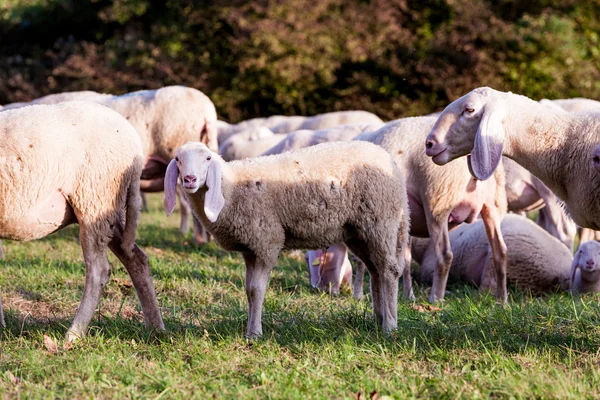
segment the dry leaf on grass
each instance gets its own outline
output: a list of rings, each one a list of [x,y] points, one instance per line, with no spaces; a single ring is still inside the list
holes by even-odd
[[[417,304],[412,304],[411,303],[410,308],[420,312],[433,311],[439,311],[442,309],[441,308],[434,306],[430,304],[423,304],[425,305]]]
[[[48,352],[55,354],[58,352],[58,345],[54,342],[55,341],[46,334],[44,334],[43,341],[44,345]]]

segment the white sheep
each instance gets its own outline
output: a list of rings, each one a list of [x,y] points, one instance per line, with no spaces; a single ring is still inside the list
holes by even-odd
[[[261,311],[269,275],[283,249],[317,249],[344,242],[350,250],[364,261],[371,274],[371,289],[376,320],[388,331],[395,329],[397,322],[397,302],[398,280],[404,269],[404,264],[401,256],[408,239],[409,219],[404,179],[391,158],[383,149],[365,143],[328,143],[281,155],[254,158],[227,163],[200,143],[188,143],[177,150],[176,158],[170,162],[165,179],[165,208],[168,215],[174,210],[177,180],[179,175],[194,212],[219,244],[226,250],[242,252],[246,267],[246,290],[249,306],[248,338],[262,335]],[[325,157],[329,158],[327,164],[321,161]]]
[[[600,205],[597,200],[600,194],[600,175],[589,158],[600,141],[600,113],[568,113],[555,111],[524,96],[501,92],[486,87],[476,89],[448,105],[437,121],[426,141],[426,152],[437,165],[444,165],[457,158],[470,154],[469,162],[473,176],[479,179],[486,179],[493,174],[503,155],[512,159],[530,171],[555,193],[565,204],[567,212],[578,225],[596,230],[600,229]]]
[[[344,125],[318,130],[312,130],[304,129],[295,131],[290,133],[282,140],[274,146],[263,153],[263,155],[268,155],[281,154],[286,152],[316,145],[321,143],[337,141],[347,141],[351,140],[358,135],[364,132],[372,132],[382,127],[384,123],[377,123],[375,124],[354,124]]]
[[[349,111],[343,111],[331,112],[308,117],[301,121],[299,119],[287,120],[271,128],[274,133],[287,133],[299,130],[310,130],[315,131],[334,127],[342,125],[359,124],[382,124],[383,122],[379,117],[372,113],[366,111],[354,110]]]
[[[119,96],[105,97],[93,97],[89,100],[106,106],[120,113],[135,127],[141,137],[144,150],[145,159],[140,188],[142,192],[158,192],[163,191],[166,168],[169,160],[173,158],[177,148],[190,141],[201,141],[214,151],[218,150],[216,123],[217,119],[216,110],[211,100],[201,92],[195,89],[182,86],[169,86],[154,90],[143,90]],[[185,201],[181,201],[181,217],[180,230],[183,234],[188,232],[191,212]],[[194,238],[197,243],[204,243],[207,239],[203,228],[198,222],[194,221]]]
[[[359,135],[354,140],[367,141],[379,145],[389,152],[406,178],[411,222],[410,235],[420,237],[431,237],[436,250],[437,266],[430,298],[431,302],[442,301],[444,294],[448,275],[453,257],[448,234],[450,229],[464,222],[471,223],[480,215],[485,223],[489,241],[492,246],[495,272],[499,283],[496,294],[499,302],[507,302],[506,281],[506,249],[500,229],[500,223],[506,211],[506,196],[503,170],[499,169],[492,179],[481,181],[472,178],[470,174],[465,160],[460,160],[442,168],[432,164],[423,151],[423,142],[436,121],[436,117],[412,117],[398,120],[387,124],[378,131]],[[406,254],[408,262],[410,255]]]
[[[219,149],[219,153],[225,161],[239,160],[259,156],[265,151],[274,146],[285,138],[287,134],[274,134],[265,126],[260,128],[246,131],[233,135],[224,142],[220,143]]]
[[[564,110],[568,112],[589,112],[600,111],[600,103],[599,101],[583,98],[573,98],[569,99],[557,99],[553,100],[543,99],[539,102],[549,107],[559,107]]]
[[[293,126],[300,125],[308,117],[300,116],[291,116],[275,115],[265,118],[256,118],[243,121],[236,124],[230,124],[221,120],[217,121],[218,137],[218,142],[223,143],[232,136],[241,133],[255,130],[262,127],[270,129],[282,123],[287,121],[288,124]],[[277,132],[280,133],[289,133],[287,132]]]
[[[537,223],[552,235],[560,240],[568,249],[573,250],[575,236],[577,233],[577,227],[570,217],[566,215],[561,203],[557,198],[552,191],[530,172],[509,158],[503,157],[502,163],[505,172],[507,203],[509,211],[523,214],[530,211],[538,210],[538,216]]]
[[[331,291],[331,293],[336,295],[340,293],[340,289],[345,286],[350,287],[352,284],[352,267],[348,255],[348,247],[341,243],[339,243],[325,249],[311,250],[307,251],[305,257],[308,266],[310,283],[312,287],[326,291]]]
[[[110,274],[110,267],[106,255],[107,247],[119,258],[129,272],[141,303],[146,325],[160,330],[164,329],[149,270],[148,259],[135,243],[136,230],[139,214],[137,196],[143,158],[141,142],[133,127],[120,115],[102,106],[85,102],[69,102],[58,105],[37,105],[0,113],[0,124],[3,128],[0,144],[0,238],[21,241],[26,241],[44,237],[72,223],[80,224],[80,240],[86,266],[86,282],[81,302],[73,322],[67,333],[67,339],[71,340],[84,335]]]
[[[30,102],[25,102],[11,103],[4,106],[5,107],[0,106],[0,110],[4,109],[5,110],[20,108],[25,106],[37,104],[46,104],[48,105],[57,104],[68,101],[85,100],[95,97],[101,98],[102,97],[111,97],[111,94],[103,94],[93,91],[86,90],[84,91],[77,91],[52,94],[35,99]]]
[[[571,251],[560,245],[560,241],[527,218],[513,214],[507,214],[501,224],[501,229],[506,245],[510,249],[507,260],[507,281],[523,289],[538,293],[552,291],[558,289],[569,290],[569,271],[573,257]],[[463,224],[450,232],[450,240],[454,256],[450,272],[450,276],[456,279],[472,283],[479,287],[488,288],[496,288],[496,276],[484,272],[493,270],[488,266],[492,263],[491,251],[482,220],[478,220],[472,224]],[[436,260],[433,244],[429,243],[420,262],[420,274],[422,282],[431,282],[435,268]]]
[[[574,293],[600,292],[600,243],[596,241],[589,241],[580,245],[572,263],[570,275],[571,289]]]

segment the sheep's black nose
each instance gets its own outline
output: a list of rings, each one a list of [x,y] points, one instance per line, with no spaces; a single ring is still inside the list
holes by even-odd
[[[184,183],[188,184],[192,184],[196,182],[197,179],[196,176],[192,175],[187,175],[185,176],[184,177]]]
[[[600,164],[600,157],[597,155],[593,157],[593,162],[596,164]]]
[[[427,140],[426,143],[426,148],[428,149],[432,149],[434,145],[434,142],[431,140]]]

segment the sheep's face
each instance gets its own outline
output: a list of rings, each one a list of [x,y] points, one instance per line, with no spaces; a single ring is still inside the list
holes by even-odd
[[[459,157],[471,154],[469,158],[469,165],[471,173],[476,179],[485,180],[491,176],[498,165],[502,155],[502,145],[504,138],[504,131],[503,120],[506,113],[504,99],[500,93],[488,88],[480,88],[474,90],[450,104],[446,108],[439,117],[426,139],[426,153],[437,165],[443,165]]]
[[[179,171],[179,175],[184,189],[189,194],[195,193],[198,189],[206,185],[207,175],[212,158],[216,155],[203,144],[198,142],[191,142],[182,146],[177,150],[175,160]]]
[[[592,162],[595,169],[600,172],[600,145],[597,145],[592,154]]]
[[[595,241],[590,241],[584,243],[580,245],[576,256],[578,263],[577,267],[586,272],[591,272],[600,270],[600,243]]]

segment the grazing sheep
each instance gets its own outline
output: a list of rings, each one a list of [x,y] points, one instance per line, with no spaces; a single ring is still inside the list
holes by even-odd
[[[80,224],[80,240],[86,266],[86,282],[81,302],[73,322],[67,333],[67,339],[72,340],[84,334],[98,304],[103,288],[109,279],[110,267],[106,255],[107,246],[125,266],[137,291],[146,324],[160,330],[164,329],[149,269],[148,259],[135,243],[136,230],[139,214],[137,196],[143,158],[142,147],[136,131],[122,116],[102,106],[86,102],[69,102],[58,105],[37,105],[0,113],[0,125],[2,129],[0,144],[0,238],[21,241],[26,241],[44,237],[72,223]]]
[[[590,156],[600,141],[600,113],[571,113],[557,112],[524,96],[501,92],[485,87],[476,89],[448,105],[437,121],[426,141],[426,152],[437,165],[444,165],[457,158],[471,154],[468,160],[472,175],[479,179],[486,179],[493,174],[503,155],[512,159],[530,171],[546,185],[564,202],[567,212],[578,225],[596,230],[600,229],[600,204],[597,200],[600,195],[600,176],[590,161]]]
[[[506,211],[505,184],[503,170],[499,169],[492,179],[481,181],[472,178],[468,170],[466,160],[460,160],[442,168],[432,164],[423,151],[423,142],[436,121],[436,117],[412,117],[398,120],[385,126],[376,132],[361,134],[354,139],[377,144],[389,152],[407,180],[407,188],[411,222],[410,232],[411,236],[430,237],[435,245],[437,260],[437,267],[430,298],[431,303],[443,300],[448,275],[453,256],[450,246],[448,230],[464,222],[473,222],[480,214],[486,226],[489,241],[492,246],[495,271],[497,275],[497,297],[500,302],[506,302],[507,296],[505,279],[506,269],[506,249],[500,229],[500,223]]]
[[[372,132],[382,127],[382,123],[374,124],[357,124],[343,125],[330,128],[312,131],[304,129],[289,133],[286,137],[274,146],[263,153],[263,155],[268,155],[281,154],[286,152],[316,145],[321,143],[337,141],[347,141],[351,140],[358,135],[364,132]]]
[[[214,151],[218,150],[216,123],[217,117],[214,105],[208,97],[196,89],[180,86],[168,86],[160,89],[139,91],[119,96],[107,97],[94,97],[90,100],[108,107],[120,113],[135,127],[141,138],[144,149],[145,161],[140,188],[142,192],[158,192],[163,191],[164,183],[164,177],[169,160],[173,158],[177,148],[190,141],[201,141]],[[185,234],[189,231],[190,208],[182,200],[181,205],[181,216],[180,231]],[[207,239],[203,227],[198,222],[194,221],[194,238],[197,243],[204,243]]]
[[[346,286],[350,287],[352,284],[352,266],[348,257],[348,248],[343,244],[339,243],[325,249],[311,250],[307,251],[305,258],[309,269],[309,276],[312,287],[327,291],[331,291],[335,295],[339,294],[342,286]]]
[[[572,263],[570,275],[571,285],[571,290],[576,293],[596,292],[600,291],[600,243],[596,241],[590,241],[580,245]]]
[[[287,134],[273,134],[268,128],[262,127],[256,130],[247,131],[233,135],[219,146],[219,153],[225,161],[239,160],[259,156],[265,151],[274,146],[285,138]]]
[[[224,249],[241,252],[246,264],[246,290],[249,306],[248,338],[262,335],[261,311],[269,275],[283,249],[318,249],[342,242],[365,263],[371,274],[371,289],[376,320],[388,331],[396,328],[398,280],[404,269],[402,254],[408,239],[409,220],[404,178],[389,155],[379,147],[362,143],[328,143],[281,155],[255,158],[227,163],[201,143],[188,143],[177,150],[176,158],[170,162],[165,179],[165,208],[168,215],[172,212],[175,204],[175,190],[179,175],[195,214]],[[329,158],[327,163],[321,162],[324,157]]]
[[[506,244],[509,249],[507,260],[507,281],[516,285],[522,289],[538,293],[552,291],[558,289],[569,290],[569,270],[573,258],[570,250],[560,245],[559,241],[529,219],[513,214],[507,214],[501,224],[501,230]],[[496,288],[496,280],[494,274],[486,274],[485,271],[491,271],[490,265],[493,261],[491,257],[491,251],[482,220],[478,220],[471,224],[463,224],[450,232],[450,240],[454,256],[449,275],[456,279],[472,283],[479,287]],[[431,282],[435,270],[436,260],[433,246],[431,242],[426,249],[421,261],[420,275],[423,282]]]
[[[506,180],[506,190],[508,210],[512,212],[521,213],[527,212],[539,209],[537,223],[552,235],[561,241],[569,249],[573,252],[574,239],[577,232],[575,223],[568,217],[559,201],[553,193],[537,178],[527,170],[509,158],[503,156],[502,163],[504,168]]]

